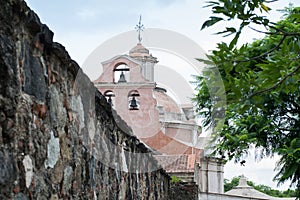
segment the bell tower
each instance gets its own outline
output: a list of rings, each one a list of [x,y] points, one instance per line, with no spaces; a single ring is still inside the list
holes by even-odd
[[[157,102],[153,94],[156,84],[154,81],[154,65],[158,62],[157,59],[150,54],[148,49],[141,44],[142,39],[141,35],[141,31],[143,31],[144,27],[141,22],[141,16],[139,22],[136,26],[138,33],[138,44],[130,50],[128,55],[118,55],[106,61],[102,62],[103,71],[99,78],[94,81],[95,87],[106,96],[108,102],[126,122],[132,129],[135,135],[140,139],[150,137],[160,131],[161,127],[159,120],[159,114],[156,106]]]

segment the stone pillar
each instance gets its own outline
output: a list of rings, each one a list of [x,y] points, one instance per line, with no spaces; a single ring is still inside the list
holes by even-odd
[[[200,160],[200,164],[196,165],[195,170],[196,171],[195,176],[195,180],[196,182],[199,186],[200,192],[212,193],[216,193],[220,194],[224,193],[224,165],[221,159],[216,158],[206,157],[203,156]]]

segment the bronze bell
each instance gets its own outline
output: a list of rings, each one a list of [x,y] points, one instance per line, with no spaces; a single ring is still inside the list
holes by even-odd
[[[125,76],[123,72],[123,70],[120,75],[120,77],[118,81],[119,83],[122,82],[127,82],[125,78]]]
[[[133,110],[138,110],[138,107],[135,97],[133,96],[130,102],[130,106],[129,104],[130,108],[128,109]]]

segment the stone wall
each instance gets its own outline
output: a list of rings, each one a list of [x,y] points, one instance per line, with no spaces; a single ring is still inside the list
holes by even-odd
[[[198,188],[198,186],[193,182],[185,183],[187,182],[181,182],[177,183],[171,183],[169,195],[169,199],[172,200],[197,200],[199,195]]]
[[[111,110],[104,97],[96,90],[91,82],[78,66],[69,56],[63,46],[52,41],[53,34],[46,25],[42,25],[37,15],[29,9],[23,0],[0,0],[0,163],[0,199],[163,199],[167,199],[169,187],[169,176],[160,168],[150,152],[132,133],[129,127]]]

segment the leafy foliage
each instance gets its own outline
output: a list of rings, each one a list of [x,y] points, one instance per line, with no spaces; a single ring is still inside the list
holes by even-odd
[[[171,178],[171,183],[173,184],[180,183],[182,180],[176,176],[174,175],[172,175]]]
[[[257,190],[271,196],[276,197],[296,197],[296,191],[294,190],[289,189],[284,191],[277,190],[265,185],[261,184],[258,185],[251,181],[247,181],[247,184]],[[224,180],[224,191],[226,192],[232,189],[238,185],[240,177],[233,177],[231,181],[227,179]]]
[[[265,5],[265,0],[220,0],[216,1],[209,1],[208,4],[215,15],[203,24],[202,28],[206,28],[218,22],[235,19],[241,22],[239,28],[229,27],[217,34],[236,34],[230,44],[222,43],[218,44],[217,50],[212,51],[205,63],[211,63],[201,77],[196,78],[198,93],[194,99],[197,103],[197,112],[205,118],[203,125],[207,127],[214,127],[212,147],[215,155],[220,155],[225,159],[233,159],[237,162],[244,162],[244,157],[248,155],[249,148],[256,147],[258,159],[278,153],[281,157],[277,167],[278,173],[274,179],[280,184],[289,180],[295,185],[299,193],[300,183],[300,85],[300,8],[287,8],[285,19],[275,23],[271,22],[264,16],[259,16],[257,11],[267,12],[271,9]],[[250,44],[245,44],[240,47],[236,46],[239,37],[245,27],[253,24],[260,25],[266,28],[265,32],[265,37]],[[222,88],[215,85],[221,81],[224,85],[227,104],[219,104]],[[215,111],[224,111],[224,116]],[[219,72],[220,77],[216,76],[216,68]],[[211,19],[219,19],[214,21]]]

